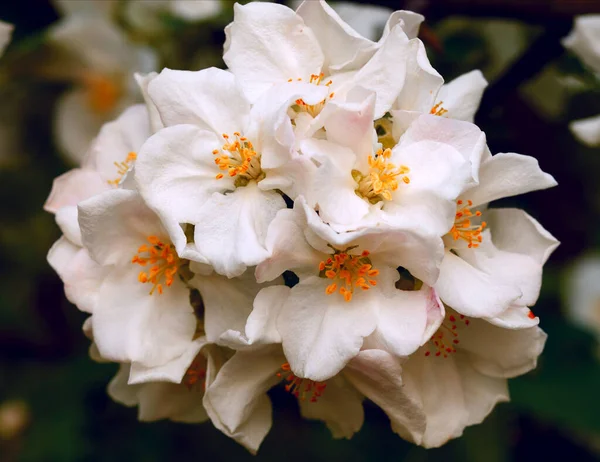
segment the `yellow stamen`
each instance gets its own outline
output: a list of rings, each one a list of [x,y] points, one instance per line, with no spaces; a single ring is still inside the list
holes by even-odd
[[[365,291],[376,285],[377,281],[374,278],[379,274],[379,270],[373,269],[368,250],[364,251],[359,255],[352,255],[347,252],[356,247],[350,247],[342,251],[332,248],[335,252],[326,260],[319,263],[319,276],[323,278],[331,279],[332,283],[327,286],[325,290],[326,294],[330,295],[334,293],[339,289],[339,293],[349,303],[352,299],[355,288],[359,288]]]
[[[326,103],[327,99],[332,99],[334,96],[334,92],[331,92],[328,97],[317,103],[313,105],[309,105],[305,103],[303,99],[297,99],[295,102],[299,111],[306,112],[314,118],[321,112]],[[323,84],[322,81],[323,81],[324,73],[321,72],[320,74],[311,74],[309,82],[310,84],[319,85],[324,85],[328,87],[332,84],[332,81],[330,80]],[[289,79],[288,82],[292,82],[292,79]],[[301,81],[301,78],[296,80]]]
[[[151,296],[156,290],[159,294],[163,294],[163,282],[168,288],[172,285],[180,265],[180,260],[173,245],[163,243],[157,236],[151,235],[147,239],[151,246],[145,244],[139,247],[137,254],[133,256],[131,263],[145,267],[149,264],[153,266],[147,271],[141,271],[138,276],[138,281],[142,283],[152,283],[153,287],[150,291]]]
[[[113,180],[107,180],[108,184],[115,186],[118,186],[121,182],[124,176],[130,169],[133,164],[137,158],[137,154],[134,152],[129,152],[127,156],[124,161],[120,162],[114,162],[115,167],[117,168],[117,172],[118,176]]]
[[[443,101],[440,101],[433,106],[430,111],[430,114],[434,115],[441,116],[447,113],[449,111],[445,109],[444,109],[442,105],[443,105]]]
[[[216,156],[214,160],[219,169],[223,171],[227,171],[228,177],[236,177],[244,185],[251,180],[259,181],[265,176],[261,169],[260,156],[255,150],[253,144],[239,133],[234,133],[235,141],[229,142],[229,135],[225,134],[222,135],[226,141],[221,150],[214,150],[212,154]],[[216,179],[222,179],[224,174],[220,173],[215,176]]]
[[[392,192],[397,190],[400,180],[405,184],[410,184],[410,178],[406,175],[410,172],[409,168],[403,165],[397,166],[389,161],[392,153],[390,149],[380,150],[376,152],[375,156],[369,155],[368,160],[370,171],[365,175],[356,170],[351,171],[353,176],[358,185],[356,192],[359,196],[363,197],[373,204],[383,200],[392,200]]]
[[[102,75],[94,73],[86,73],[83,77],[83,84],[87,94],[87,101],[91,109],[99,115],[103,115],[111,111],[115,108],[118,101],[122,95],[122,88],[116,83],[115,79]]]
[[[478,211],[472,212],[471,209],[473,204],[471,200],[467,200],[467,205],[464,205],[464,201],[458,199],[457,204],[458,205],[454,224],[450,231],[450,234],[455,241],[461,239],[467,242],[469,248],[477,248],[482,241],[481,233],[487,225],[485,221],[478,225],[473,225],[471,221],[473,217],[480,217],[482,212]]]
[[[326,382],[317,382],[307,379],[300,378],[292,373],[289,363],[284,363],[281,367],[282,372],[278,372],[275,376],[282,378],[289,383],[285,384],[285,389],[300,400],[304,401],[310,396],[310,402],[317,402],[318,398],[322,396],[327,386]]]

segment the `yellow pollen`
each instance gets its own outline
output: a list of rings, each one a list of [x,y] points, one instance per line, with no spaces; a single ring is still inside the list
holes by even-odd
[[[389,161],[392,153],[390,149],[380,150],[376,152],[374,156],[369,155],[368,160],[370,169],[366,176],[357,170],[352,171],[353,177],[358,184],[356,191],[358,195],[367,199],[373,204],[383,200],[392,200],[392,192],[397,190],[400,181],[405,184],[410,184],[410,178],[406,175],[410,171],[408,167],[402,165],[397,166]]]
[[[230,142],[230,136],[226,134],[221,135],[226,141],[221,150],[216,149],[212,152],[216,156],[214,160],[215,163],[221,171],[226,172],[229,177],[236,177],[246,183],[251,180],[255,180],[260,181],[264,176],[261,168],[260,159],[260,155],[255,150],[252,143],[238,132],[234,132],[234,140]],[[219,173],[214,177],[221,180],[224,176],[224,173]]]
[[[129,152],[129,153],[123,162],[114,162],[115,167],[117,168],[117,172],[118,176],[113,180],[107,180],[108,184],[115,186],[118,186],[122,180],[124,176],[130,169],[132,165],[135,161],[138,155],[134,152]]]
[[[205,385],[204,381],[206,377],[206,369],[207,363],[205,357],[199,353],[186,371],[182,380],[182,382],[190,391],[198,382],[202,381],[203,388]]]
[[[295,102],[298,107],[298,110],[306,112],[314,118],[320,113],[325,105],[327,100],[334,98],[334,92],[331,92],[328,97],[317,103],[313,105],[309,105],[305,103],[303,99],[297,99]],[[313,74],[310,76],[309,83],[316,85],[324,85],[328,87],[333,83],[330,79],[326,83],[322,83],[325,74],[321,72],[320,74]],[[288,82],[292,82],[294,80],[289,78]],[[297,81],[301,81],[300,77]]]
[[[446,358],[451,354],[457,352],[457,347],[459,343],[459,334],[461,327],[462,329],[461,323],[466,327],[468,327],[471,321],[463,315],[456,315],[448,314],[436,332],[429,341],[428,346],[429,347],[425,353],[425,356],[429,356],[433,354],[437,357],[442,357]]]
[[[300,378],[292,373],[289,363],[284,363],[281,367],[282,372],[278,372],[276,376],[284,379],[287,383],[284,388],[297,398],[303,401],[309,398],[309,402],[317,402],[318,398],[322,396],[326,388],[326,382],[317,382],[307,379]]]
[[[141,271],[138,276],[138,281],[142,283],[151,283],[153,286],[149,293],[152,295],[156,290],[159,294],[163,294],[163,283],[167,288],[172,285],[180,265],[180,260],[173,245],[164,243],[156,236],[150,235],[147,239],[149,244],[145,244],[139,247],[136,255],[132,258],[131,263],[145,267],[148,265],[152,265],[148,271]]]
[[[469,248],[477,248],[482,241],[481,233],[487,225],[484,220],[480,225],[473,225],[471,221],[473,217],[480,217],[482,212],[478,211],[472,212],[471,209],[473,204],[471,200],[467,200],[467,205],[464,205],[464,201],[458,199],[457,204],[458,205],[454,224],[450,231],[450,233],[454,240],[462,239],[467,242]]]
[[[86,73],[83,77],[83,84],[87,94],[87,100],[90,107],[96,114],[103,115],[113,110],[122,94],[122,90],[114,79],[99,74],[91,73]]]
[[[326,260],[319,263],[319,277],[333,280],[325,289],[326,295],[331,295],[337,291],[349,303],[352,299],[355,288],[367,291],[372,287],[376,286],[377,282],[375,278],[379,274],[379,270],[373,269],[371,261],[369,257],[369,252],[365,250],[359,255],[351,255],[347,252],[357,247],[353,246],[342,251],[332,248],[335,252]]]
[[[449,111],[445,109],[444,109],[442,105],[443,105],[443,101],[440,101],[433,106],[430,111],[430,114],[434,115],[441,116],[447,113]]]

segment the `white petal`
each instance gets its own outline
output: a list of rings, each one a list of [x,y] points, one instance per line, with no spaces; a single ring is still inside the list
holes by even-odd
[[[72,243],[80,247],[83,245],[78,220],[78,211],[76,206],[66,206],[59,209],[56,214],[55,217],[57,224],[67,239]]]
[[[384,38],[396,24],[400,24],[403,30],[410,40],[417,37],[421,23],[425,20],[423,15],[407,10],[397,10],[392,13],[387,22],[384,28],[383,34]]]
[[[265,244],[269,257],[256,267],[256,278],[258,282],[271,281],[287,270],[307,271],[313,274],[317,274],[319,262],[322,260],[323,254],[317,251],[306,241],[304,234],[303,223],[298,221],[294,211],[287,209],[282,209],[277,214],[268,229]]]
[[[162,365],[182,355],[188,347],[196,330],[196,319],[189,301],[189,290],[177,279],[171,287],[166,287],[163,293],[149,294],[151,287],[138,281],[136,267],[131,266],[117,267],[104,279],[94,312],[93,321],[94,339],[102,356],[113,361],[126,362],[136,361],[146,366],[157,366]]]
[[[572,321],[582,328],[593,333],[600,332],[600,318],[599,314],[600,286],[600,259],[594,254],[589,254],[577,259],[567,273],[566,296],[566,313]]]
[[[148,112],[149,116],[151,133],[153,134],[165,127],[160,117],[160,114],[155,104],[152,100],[148,92],[148,87],[151,81],[155,79],[159,74],[155,72],[151,72],[147,74],[134,73],[134,77],[138,85],[144,99]]]
[[[217,181],[216,175],[219,171],[214,162],[213,150],[221,147],[218,138],[211,132],[199,129],[192,125],[181,125],[163,129],[151,137],[142,147],[135,169],[136,182],[140,192],[149,206],[158,213],[180,255],[182,255],[187,243],[181,224],[189,223],[194,224],[201,220],[198,212],[213,192],[226,190],[232,188],[234,182],[227,176]]]
[[[214,381],[206,390],[204,400],[204,405],[213,423],[217,428],[243,445],[251,452],[255,454],[262,441],[270,429],[272,422],[272,413],[271,404],[266,392],[281,379],[276,376],[285,359],[279,346],[272,346],[253,351],[239,351],[221,368]]]
[[[197,288],[200,292],[204,305],[204,327],[208,340],[213,343],[217,342],[223,333],[230,329],[239,332],[243,332],[247,322],[248,317],[252,311],[254,299],[261,288],[254,280],[253,275],[249,272],[241,277],[230,279],[214,274],[207,276],[198,275],[190,281],[190,285]]]
[[[326,387],[322,395],[315,402],[311,402],[310,398],[298,400],[302,417],[315,420],[320,420],[326,423],[334,438],[345,438],[350,439],[362,426],[364,419],[364,412],[362,404],[362,397],[340,374],[327,381]]]
[[[409,441],[419,442],[425,430],[425,416],[417,403],[405,393],[402,378],[402,368],[398,359],[387,352],[375,349],[370,349],[361,352],[349,362],[343,373],[348,379],[360,392],[377,405],[386,413],[390,420],[393,431]]]
[[[163,419],[168,419],[175,422],[190,423],[200,423],[209,419],[202,403],[203,392],[202,388],[188,389],[185,385],[160,382],[141,384],[138,393],[139,408],[138,415],[139,420],[143,422],[151,422]]]
[[[463,193],[461,197],[470,199],[474,206],[487,203],[497,199],[523,194],[527,192],[553,187],[557,184],[553,177],[540,169],[536,158],[512,153],[498,153],[486,162],[482,163],[479,173],[479,185],[472,188]]]
[[[142,145],[150,136],[149,114],[146,106],[141,104],[128,107],[115,121],[104,124],[98,135],[92,144],[84,163],[84,167],[97,171],[107,183],[121,177],[115,164],[124,162],[132,152],[137,155]]]
[[[600,116],[597,116],[579,120],[572,122],[569,126],[570,129],[577,138],[584,143],[589,146],[595,147],[600,145]]]
[[[460,348],[468,351],[470,361],[475,369],[481,373],[492,377],[509,378],[521,375],[535,368],[537,364],[537,360],[543,349],[547,336],[538,326],[524,329],[506,329],[492,325],[484,320],[472,319],[469,326],[460,331]]]
[[[147,243],[147,238],[153,235],[162,239],[166,239],[166,233],[155,214],[147,207],[137,192],[123,189],[114,189],[84,201],[78,206],[79,220],[83,243],[94,260],[103,265],[109,265],[117,263],[130,263],[132,257],[137,254],[137,249],[142,245]]]
[[[474,117],[479,107],[483,93],[488,84],[480,70],[475,70],[462,75],[442,86],[437,96],[437,100],[443,108],[448,111],[444,116],[449,118],[473,122]]]
[[[170,4],[171,10],[175,16],[190,21],[198,21],[211,18],[218,15],[223,10],[223,5],[221,2],[211,1],[199,1],[179,0],[175,0]]]
[[[253,304],[253,309],[247,319],[244,331],[238,331],[231,329],[225,332],[219,339],[219,343],[233,349],[239,349],[243,347],[275,343],[281,343],[281,337],[276,326],[276,321],[280,311],[289,294],[290,288],[285,286],[278,285],[262,289],[257,295]]]
[[[110,397],[116,402],[129,407],[136,406],[138,402],[137,393],[141,386],[131,386],[127,384],[128,380],[130,368],[128,364],[121,364],[117,373],[113,378],[107,387],[107,391]]]
[[[235,4],[234,9],[234,21],[226,29],[226,39],[223,59],[227,66],[239,79],[248,98],[253,102],[273,84],[299,78],[308,79],[311,74],[320,74],[324,60],[323,53],[313,32],[294,11],[282,5],[263,3],[252,3],[245,5]]]
[[[588,66],[597,73],[600,73],[600,49],[599,45],[600,39],[600,18],[596,15],[584,15],[576,18],[573,30],[563,41],[563,45],[577,54],[584,62]]]
[[[69,171],[61,175],[54,179],[51,192],[44,206],[45,210],[52,213],[56,213],[61,207],[68,206],[75,206],[80,202],[111,188],[102,177],[95,171],[86,169],[77,168]]]
[[[542,266],[560,243],[532,217],[522,210],[518,209],[488,209],[485,213],[486,220],[492,232],[492,239],[496,247],[504,251],[517,253],[529,256],[535,260]]]
[[[275,217],[278,210],[285,208],[285,202],[279,193],[271,191],[261,191],[255,183],[251,182],[246,186],[237,188],[231,193],[224,194],[216,193],[211,196],[199,211],[200,220],[195,227],[195,245],[200,253],[212,264],[216,272],[232,278],[243,273],[248,266],[258,265],[269,256],[265,244],[268,226]]]
[[[501,313],[509,307],[511,303],[519,298],[522,294],[518,287],[497,280],[488,274],[472,266],[461,258],[447,250],[441,265],[439,278],[434,287],[442,301],[463,315],[478,317],[493,317]]]
[[[506,329],[523,329],[537,326],[539,324],[539,320],[528,307],[520,305],[512,305],[498,316],[491,318],[484,318],[490,323],[498,327]]]
[[[337,374],[351,358],[359,352],[364,338],[372,333],[375,327],[375,311],[378,301],[374,290],[356,292],[349,303],[338,292],[327,296],[325,289],[332,282],[328,279],[311,276],[293,287],[278,319],[277,326],[282,337],[284,351],[293,372],[298,376],[317,381],[323,381]]]
[[[193,124],[205,129],[214,131],[217,135],[226,134],[233,135],[234,132],[241,132],[245,125],[245,119],[250,109],[250,105],[238,88],[234,75],[230,72],[215,68],[209,68],[198,71],[181,71],[165,69],[148,85],[148,93],[159,112],[163,123],[166,127],[181,124]]]

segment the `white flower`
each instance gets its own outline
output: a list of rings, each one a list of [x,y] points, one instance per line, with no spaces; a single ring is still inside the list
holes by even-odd
[[[600,259],[595,255],[590,254],[578,259],[570,269],[567,278],[565,305],[567,310],[566,313],[571,320],[579,327],[595,335],[600,340],[600,283]]]
[[[497,403],[509,400],[507,379],[521,375],[535,368],[537,360],[543,349],[547,335],[537,325],[539,320],[528,310],[510,309],[501,318],[492,322],[467,318],[453,311],[448,311],[444,320],[429,342],[410,357],[403,365],[403,394],[426,415],[425,432],[421,435],[406,435],[407,439],[428,448],[441,446],[450,439],[460,436],[466,426],[481,423]]]
[[[404,437],[419,440],[425,429],[425,416],[414,402],[403,393],[401,360],[382,350],[372,349],[359,352],[340,373],[326,380],[320,381],[309,380],[295,375],[281,349],[281,339],[274,322],[290,290],[286,287],[275,286],[260,291],[243,332],[231,331],[225,335],[231,340],[230,347],[237,350],[218,372],[213,383],[207,387],[204,402],[205,407],[215,426],[254,453],[272,426],[271,404],[265,392],[280,382],[286,390],[298,398],[301,413],[305,418],[322,420],[326,423],[335,438],[349,438],[361,428],[364,418],[362,402],[366,396],[382,408],[390,418],[393,430]]]
[[[72,55],[73,61],[70,66],[53,69],[48,77],[65,79],[74,84],[74,88],[66,93],[58,103],[55,124],[55,128],[58,144],[75,164],[80,163],[91,142],[105,122],[114,118],[128,106],[139,100],[139,90],[132,76],[134,72],[150,72],[155,66],[155,56],[149,49],[138,47],[129,43],[123,33],[104,16],[90,12],[80,12],[71,13],[50,30],[49,37],[51,41]],[[74,2],[79,4],[88,2]]]
[[[383,222],[441,236],[452,226],[454,211],[454,202],[461,191],[473,182],[473,171],[477,169],[485,147],[485,135],[473,124],[423,114],[414,121],[396,146],[383,149],[374,143],[373,116],[373,97],[369,96],[357,101],[353,107],[349,104],[337,105],[333,101],[323,116],[328,141],[312,139],[301,142],[301,151],[322,164],[315,174],[313,187],[309,193],[309,200],[318,207],[321,218],[339,232]]]
[[[600,77],[600,15],[586,15],[576,18],[574,28],[568,36],[562,42],[564,46],[572,51],[595,73]],[[600,146],[600,116],[593,117],[575,121],[570,124],[570,128],[577,138],[584,143],[590,146]]]
[[[535,158],[512,153],[503,153],[492,156],[488,153],[477,175],[478,185],[465,190],[458,198],[454,225],[444,239],[446,246],[445,256],[440,267],[440,275],[434,286],[442,301],[463,315],[479,317],[493,317],[503,312],[512,304],[519,306],[532,306],[539,295],[543,265],[558,243],[540,224],[524,212],[516,209],[485,209],[490,201],[557,185],[552,176],[541,171]]]
[[[267,257],[264,240],[268,226],[278,210],[286,205],[278,189],[294,198],[316,166],[291,150],[295,140],[292,126],[286,112],[291,102],[300,95],[308,101],[318,102],[325,93],[316,86],[304,84],[285,85],[274,89],[252,107],[239,90],[234,76],[228,72],[212,68],[197,72],[165,70],[148,84],[148,93],[156,107],[165,126],[144,145],[136,169],[136,181],[145,200],[160,216],[168,230],[180,256],[211,264],[218,273],[232,277],[243,273],[247,266],[256,265]],[[193,225],[194,243],[189,243],[181,226]]]
[[[335,233],[300,197],[295,201],[294,210],[281,210],[269,228],[266,242],[271,256],[256,268],[256,277],[259,282],[271,280],[286,270],[295,271],[301,281],[293,287],[277,319],[277,327],[281,335],[284,350],[295,375],[319,381],[324,380],[338,373],[350,359],[357,355],[366,336],[395,355],[405,356],[413,352],[428,338],[426,332],[429,324],[437,315],[437,297],[426,287],[419,291],[401,291],[394,286],[399,277],[397,267],[402,266],[426,283],[432,284],[437,278],[437,267],[441,253],[441,243],[437,237],[425,237],[399,228],[379,227],[342,234]]]
[[[129,108],[114,121],[104,125],[91,147],[80,168],[74,169],[58,177],[54,181],[51,193],[44,206],[45,210],[56,214],[56,221],[64,235],[53,245],[48,254],[48,261],[64,282],[66,297],[80,309],[91,313],[97,301],[99,287],[106,271],[90,258],[87,250],[82,247],[81,235],[78,222],[77,204],[93,196],[120,186],[135,161],[138,149],[151,134],[148,119],[148,112],[143,105],[137,105]]]

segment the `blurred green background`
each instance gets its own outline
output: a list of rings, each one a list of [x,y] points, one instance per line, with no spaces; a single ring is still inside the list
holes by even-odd
[[[566,457],[575,461],[600,460],[600,365],[593,336],[573,326],[565,315],[570,298],[563,292],[565,273],[578,256],[600,248],[600,151],[580,145],[568,131],[567,121],[600,113],[600,84],[558,41],[570,31],[574,14],[600,9],[598,2],[520,2],[472,2],[472,8],[465,9],[466,2],[396,2],[389,7],[419,9],[427,18],[422,35],[434,66],[447,80],[478,67],[490,82],[476,121],[486,133],[492,152],[516,152],[536,157],[542,168],[556,178],[560,187],[505,201],[498,205],[522,206],[562,242],[546,266],[542,294],[533,310],[550,336],[537,370],[510,383],[512,403],[499,405],[484,424],[466,430],[464,437],[432,451],[414,447],[393,434],[385,415],[373,405],[366,404],[366,423],[351,441],[334,441],[323,424],[300,419],[295,399],[280,389],[270,392],[275,406],[274,426],[256,458],[208,424],[137,423],[135,410],[113,403],[104,390],[118,366],[94,363],[87,355],[89,343],[80,329],[86,316],[66,301],[60,280],[45,261],[47,251],[60,234],[52,216],[41,209],[55,177],[71,168],[56,150],[52,132],[53,106],[68,85],[43,79],[38,70],[51,56],[44,40],[44,31],[59,18],[51,2],[38,0],[0,2],[0,18],[15,25],[13,40],[0,64],[0,354],[0,461],[47,461],[288,460],[464,461],[555,460]],[[223,28],[232,18],[232,2],[228,2],[219,17],[191,25],[165,16],[160,37],[134,37],[157,47],[163,67],[196,69],[221,63]],[[2,430],[2,416],[10,415],[21,423],[11,435]]]

